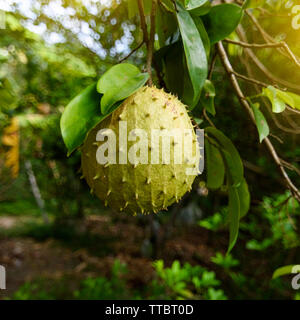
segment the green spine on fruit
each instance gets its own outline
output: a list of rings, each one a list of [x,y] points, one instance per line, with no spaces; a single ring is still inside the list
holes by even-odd
[[[186,108],[176,97],[154,87],[143,87],[123,102],[121,106],[89,132],[82,148],[82,173],[93,193],[101,199],[105,204],[113,209],[134,214],[156,212],[163,210],[175,202],[179,201],[186,192],[190,191],[196,175],[186,175],[186,169],[198,167],[200,155],[199,149],[191,121],[187,113]],[[170,163],[162,164],[162,143],[152,146],[159,149],[159,164],[151,164],[151,134],[151,129],[180,129],[182,133],[187,129],[191,129],[192,135],[192,153],[194,158],[191,164],[188,159],[183,159],[182,164],[174,163],[174,140],[170,147]],[[148,164],[119,164],[119,121],[127,121],[127,136],[132,129],[144,129],[148,135]],[[97,132],[103,128],[112,129],[116,135],[116,155],[117,163],[102,165],[97,162],[96,157],[97,148],[104,142],[96,141]],[[135,141],[127,141],[127,151],[137,142]]]

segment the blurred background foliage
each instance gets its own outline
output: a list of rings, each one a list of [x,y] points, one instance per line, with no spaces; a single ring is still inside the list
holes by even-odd
[[[85,182],[79,179],[80,154],[77,150],[69,159],[60,134],[59,123],[60,117],[67,103],[108,68],[130,53],[142,40],[138,17],[130,14],[126,0],[31,0],[21,1],[0,1],[0,7],[5,13],[5,28],[0,29],[0,238],[4,248],[0,252],[0,262],[13,270],[26,269],[26,265],[34,262],[25,255],[38,245],[45,246],[49,259],[60,260],[49,271],[34,273],[35,268],[29,265],[28,269],[5,296],[16,299],[46,299],[69,298],[92,299],[139,299],[143,298],[180,299],[276,299],[296,299],[300,297],[291,289],[289,277],[271,280],[273,271],[280,266],[300,262],[299,236],[300,206],[285,189],[279,174],[262,146],[257,141],[257,134],[242,110],[218,61],[215,67],[213,78],[217,93],[215,103],[218,115],[214,120],[215,124],[233,140],[243,159],[252,200],[249,213],[242,221],[239,240],[231,255],[225,256],[228,235],[226,229],[227,199],[225,190],[211,192],[206,187],[204,173],[197,182],[193,192],[178,205],[154,217],[127,217],[104,208],[99,200],[91,196]],[[273,134],[271,138],[280,155],[296,167],[288,173],[297,181],[300,156],[299,135],[299,117],[286,113],[278,115],[266,113]],[[265,13],[258,15],[258,19],[274,38],[282,37],[300,57],[299,32],[290,28],[288,8],[266,5]],[[293,64],[271,49],[257,51],[259,57],[277,77],[298,84],[300,77]],[[229,45],[228,49],[236,70],[242,73],[247,68],[263,80],[263,76],[236,46]],[[261,37],[245,16],[243,21],[249,42],[259,42]],[[135,64],[145,68],[145,51],[141,47],[129,60]],[[72,261],[68,270],[60,266],[66,259]],[[257,93],[244,84],[243,88],[250,96]],[[62,246],[58,255],[51,252]],[[268,17],[270,10],[278,16]],[[267,104],[263,110],[270,110]],[[12,275],[9,282],[15,282]]]

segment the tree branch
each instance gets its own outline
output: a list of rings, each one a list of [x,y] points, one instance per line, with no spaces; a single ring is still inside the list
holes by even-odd
[[[271,44],[277,44],[274,38],[265,31],[261,26],[255,17],[247,10],[245,10],[250,19],[254,24],[257,28],[266,42],[270,45]],[[286,56],[292,60],[300,69],[300,63],[298,59],[289,47],[287,43],[283,41],[282,40],[279,44],[278,48],[283,48],[286,53],[284,55],[282,51],[278,51],[280,52],[285,56]]]
[[[123,58],[119,60],[119,64],[120,63],[126,60],[139,49],[141,48],[144,43],[144,41],[142,41],[138,46],[131,51],[128,55]]]
[[[253,78],[250,78],[241,74],[240,74],[235,71],[233,71],[233,73],[236,77],[246,81],[254,84],[259,86],[267,88],[269,86],[271,86],[269,84],[262,82]],[[274,84],[273,86],[278,88],[278,86]]]
[[[270,80],[274,83],[274,84],[279,83],[286,87],[296,90],[299,94],[300,90],[300,86],[296,84],[290,82],[279,78],[272,74],[258,58],[250,48],[245,48],[245,52],[250,58],[261,72]],[[245,43],[247,40],[245,33],[242,27],[240,25],[237,29],[237,32],[239,36]]]
[[[151,25],[150,26],[150,38],[147,45],[147,71],[149,74],[149,78],[148,83],[151,87],[153,83],[152,80],[152,66],[153,54],[155,35],[155,21],[157,5],[157,0],[152,0],[152,7],[150,21]]]
[[[240,101],[240,102],[247,112],[254,125],[256,125],[255,118],[251,108],[242,91],[240,87],[231,64],[229,60],[226,52],[222,43],[223,42],[218,42],[217,45],[219,55],[225,70],[229,76],[231,83],[236,94]],[[285,181],[286,185],[291,192],[294,197],[300,202],[300,193],[297,187],[293,183],[290,179],[286,172],[281,160],[278,156],[276,151],[274,147],[268,138],[266,138],[263,140],[268,150],[279,169],[281,174]]]
[[[138,2],[139,15],[140,15],[141,26],[143,33],[143,40],[147,45],[148,41],[148,34],[146,20],[144,11],[144,7],[143,0],[137,0]]]

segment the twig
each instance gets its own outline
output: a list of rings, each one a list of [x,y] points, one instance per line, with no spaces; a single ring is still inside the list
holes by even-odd
[[[298,92],[300,92],[300,86],[285,80],[279,78],[272,74],[265,66],[257,57],[251,49],[247,48],[245,48],[245,52],[251,59],[260,71],[270,80],[271,80],[274,84],[279,83],[286,87],[292,88]],[[237,29],[237,32],[240,38],[245,42],[247,41],[247,38],[243,29],[240,25]]]
[[[254,83],[256,85],[260,85],[258,86],[264,87],[266,88],[270,86],[269,84],[265,83],[255,79],[251,78],[248,77],[238,73],[234,71],[233,72],[233,73],[235,76],[248,82]],[[273,86],[275,87],[279,87],[274,84]]]
[[[275,48],[284,46],[282,42],[276,43],[266,43],[262,44],[250,43],[252,44],[245,42],[241,41],[237,41],[229,39],[224,39],[225,42],[236,45],[247,48],[261,49],[268,48]]]
[[[157,0],[152,0],[152,7],[150,21],[150,38],[148,42],[147,43],[147,71],[149,74],[149,78],[148,83],[151,87],[153,83],[152,80],[152,68],[153,54],[155,35],[155,21],[157,5]]]
[[[275,39],[266,32],[261,26],[255,17],[247,10],[246,11],[247,14],[251,20],[255,25],[259,31],[262,35],[265,40],[268,44],[276,43]],[[298,59],[294,54],[287,44],[286,42],[282,41],[281,40],[280,45],[278,48],[283,48],[287,54],[288,57],[299,67],[300,67],[300,63]]]
[[[300,176],[300,169],[297,168],[297,167],[290,163],[285,160],[281,159],[280,159],[283,165],[284,166],[288,169],[295,172]]]
[[[138,46],[131,51],[128,55],[123,58],[119,60],[119,64],[120,63],[126,60],[134,53],[139,49],[141,48],[144,43],[144,41],[142,41]]]
[[[223,65],[226,71],[230,78],[231,83],[236,94],[240,101],[240,102],[247,112],[254,125],[256,125],[255,117],[252,110],[241,89],[238,82],[233,69],[223,45],[222,42],[218,42],[217,45],[219,55]],[[268,150],[279,169],[281,174],[285,181],[286,185],[290,190],[295,198],[300,202],[300,193],[297,187],[293,183],[290,179],[286,172],[284,167],[274,147],[268,138],[266,138],[263,140]]]
[[[208,74],[208,80],[211,80],[215,65],[217,57],[217,51],[215,50],[210,66]]]
[[[258,44],[252,43],[252,44],[240,41],[236,41],[229,39],[225,39],[226,42],[246,48],[258,49],[273,48],[283,48],[287,53],[293,62],[299,67],[300,67],[300,63],[296,56],[294,54],[289,47],[285,41],[270,43]]]
[[[211,120],[207,114],[206,110],[207,109],[203,108],[203,114],[205,118],[209,123],[212,127],[216,128],[214,124]]]
[[[270,136],[277,140],[280,144],[284,144],[284,141],[276,135],[272,133],[269,133],[269,137]]]
[[[147,45],[148,41],[148,34],[146,20],[144,11],[144,7],[143,0],[137,0],[138,2],[138,6],[141,23],[141,27],[143,32],[143,40]]]

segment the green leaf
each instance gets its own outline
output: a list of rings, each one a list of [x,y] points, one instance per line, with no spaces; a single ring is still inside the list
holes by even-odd
[[[68,150],[68,154],[72,153],[76,148],[82,144],[88,131],[93,128],[96,124],[100,122],[103,117],[100,112],[99,107],[100,100],[102,95],[97,92],[96,87],[96,82],[85,89],[76,96],[66,107],[62,115],[60,122],[61,131],[64,142]]]
[[[160,47],[164,46],[166,42],[167,39],[175,32],[177,28],[177,24],[175,16],[173,14],[166,10],[165,11],[164,7],[160,4],[157,9],[156,20],[156,34],[157,32]]]
[[[279,113],[285,110],[286,106],[286,104],[295,109],[299,109],[300,111],[300,96],[294,93],[284,91],[277,89],[272,86],[267,87],[269,88],[264,88],[262,94],[263,95],[267,97],[268,97],[272,104],[272,108],[273,112],[278,113]]]
[[[237,240],[239,230],[240,210],[240,202],[238,192],[236,187],[230,186],[228,187],[229,203],[228,205],[229,209],[229,229],[230,233],[229,246],[227,252],[228,255],[233,248]]]
[[[168,89],[171,93],[176,94],[182,101],[183,91],[183,81],[178,81],[178,79],[183,79],[185,71],[184,69],[183,58],[184,58],[183,51],[182,43],[178,40],[177,42],[164,47],[157,51],[154,56],[157,64],[165,75],[165,79],[166,85]]]
[[[279,96],[291,107],[295,109],[296,109],[300,110],[300,96],[294,93],[288,92],[283,92],[277,89],[277,91],[280,91]]]
[[[174,5],[172,1],[173,0],[161,0],[160,3],[164,8],[167,11],[171,13],[175,13],[175,10]]]
[[[207,59],[209,59],[210,51],[210,40],[207,33],[201,18],[196,16],[193,16],[193,19],[197,28],[203,43],[207,57]]]
[[[201,38],[197,28],[191,16],[187,10],[185,10],[181,3],[177,0],[177,10],[178,8],[177,16],[179,27],[183,42],[187,65],[194,92],[193,99],[193,104],[189,107],[194,107],[197,103],[200,97],[201,89],[203,86],[206,79],[208,70],[206,54],[204,46]]]
[[[253,111],[256,123],[257,128],[258,130],[260,143],[261,142],[269,135],[269,127],[267,122],[263,114],[259,109],[259,105],[258,103],[252,104],[252,103],[250,104]]]
[[[214,103],[214,99],[216,94],[215,92],[215,88],[213,84],[210,80],[206,80],[204,86],[202,90],[200,101],[201,105],[211,114],[212,114],[214,117],[216,113]]]
[[[101,101],[101,113],[104,114],[108,113],[114,104],[130,96],[145,84],[149,77],[148,73],[141,73],[139,69],[135,66],[131,64],[127,63],[119,64],[112,67],[102,75],[97,84],[97,88],[98,92],[103,94]]]
[[[278,94],[278,90],[272,86],[270,86],[266,88],[263,88],[262,95],[267,97],[270,101],[272,105],[272,111],[275,113],[280,113],[284,111],[286,107],[285,101],[283,100],[282,99],[282,95]]]
[[[292,274],[293,268],[296,266],[294,265],[286,265],[288,266],[284,266],[279,268],[275,270],[272,276],[272,279],[275,279],[284,275]]]
[[[207,15],[203,16],[203,21],[209,36],[212,45],[214,44],[230,35],[236,28],[240,22],[243,15],[243,10],[240,6],[233,4],[221,4],[212,7],[210,11]]]
[[[230,185],[238,186],[242,183],[243,179],[244,171],[243,165],[239,154],[237,150],[229,138],[228,138],[220,131],[213,127],[209,127],[205,129],[206,133],[214,138],[218,143],[220,147],[222,155],[226,165],[226,170],[227,176],[229,180]]]
[[[248,187],[248,185],[245,179],[244,178],[241,184],[237,189],[238,194],[240,203],[240,219],[244,217],[247,213],[249,211],[250,205],[250,195]]]
[[[211,4],[209,0],[185,0],[185,6],[186,10],[190,11],[193,15],[197,15],[198,16],[207,14],[210,10],[211,8]]]
[[[223,185],[225,173],[225,169],[223,159],[220,152],[217,147],[212,144],[208,139],[205,139],[205,152],[206,158],[207,180],[207,187],[210,189],[217,189],[219,188]]]

